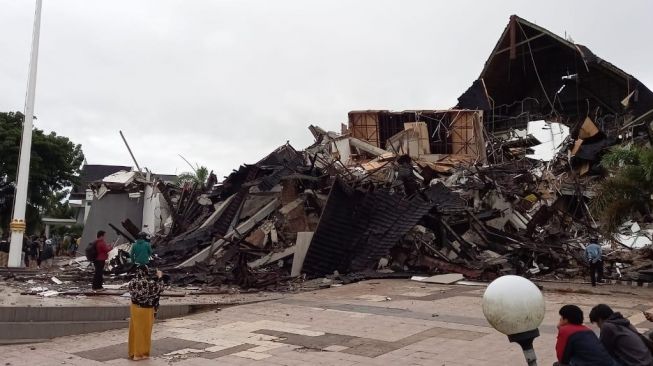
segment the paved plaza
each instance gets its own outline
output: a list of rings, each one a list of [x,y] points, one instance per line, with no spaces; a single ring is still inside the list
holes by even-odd
[[[60,338],[44,343],[0,347],[4,365],[174,365],[178,366],[209,365],[502,365],[523,365],[524,361],[519,347],[491,328],[484,319],[481,308],[482,286],[425,284],[407,280],[375,280],[317,291],[285,296],[279,299],[232,307],[159,322],[155,326],[152,359],[135,362],[127,359],[127,329]],[[611,285],[593,288],[583,285],[543,283],[547,310],[540,337],[534,342],[540,365],[550,365],[555,361],[554,348],[559,306],[569,303],[577,304],[587,313],[592,305],[603,302],[620,311],[643,331],[653,325],[645,321],[641,311],[653,308],[650,289]]]

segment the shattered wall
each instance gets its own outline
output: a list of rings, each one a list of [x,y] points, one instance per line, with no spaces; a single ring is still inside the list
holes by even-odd
[[[107,243],[113,243],[118,237],[114,231],[107,225],[111,223],[119,228],[122,221],[129,219],[138,227],[140,228],[142,224],[143,204],[143,199],[130,198],[127,193],[122,192],[120,193],[107,193],[100,199],[93,200],[87,220],[82,235],[82,243],[78,250],[83,251],[86,245],[96,239],[97,231],[104,230],[107,234],[106,239]]]
[[[424,123],[428,132],[428,151],[432,154],[443,154],[466,155],[485,161],[485,142],[483,134],[483,112],[476,110],[420,110],[395,112],[384,110],[370,110],[366,111],[349,111],[349,130],[353,136],[380,148],[387,149],[388,140],[409,128],[411,123],[420,122]]]

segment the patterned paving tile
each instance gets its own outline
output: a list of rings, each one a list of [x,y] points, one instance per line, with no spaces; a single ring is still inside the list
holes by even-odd
[[[196,349],[201,350],[213,346],[212,344],[190,341],[182,339],[169,337],[153,341],[152,345],[151,356],[155,357],[164,355],[176,351],[184,349]],[[128,357],[128,343],[124,343],[98,348],[76,353],[77,356],[87,359],[101,362]]]

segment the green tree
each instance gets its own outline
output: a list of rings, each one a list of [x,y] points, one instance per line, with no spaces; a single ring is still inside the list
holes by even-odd
[[[622,223],[636,213],[647,215],[651,214],[653,187],[653,149],[646,147],[629,146],[615,148],[611,150],[602,158],[601,163],[611,174],[598,185],[595,198],[591,202],[591,208],[594,214],[599,218],[607,233],[614,233]]]
[[[206,183],[209,176],[209,172],[207,168],[203,166],[199,166],[191,172],[184,172],[178,175],[177,182],[179,185],[183,185],[187,183],[196,184],[202,187],[204,187]]]
[[[176,183],[181,186],[187,184],[196,184],[203,188],[206,184],[210,174],[208,170],[205,166],[199,166],[196,162],[195,167],[185,158],[181,155],[178,156],[182,159],[189,165],[192,170],[191,172],[185,172],[181,173],[177,176]]]
[[[66,137],[60,136],[53,132],[46,134],[41,130],[34,128],[32,134],[32,141],[28,195],[27,223],[29,233],[39,222],[39,215],[44,213],[50,204],[57,199],[54,195],[77,182],[81,166],[84,160],[84,156],[80,144],[75,144]],[[0,182],[14,182],[16,178],[22,129],[23,114],[19,112],[0,112]],[[6,230],[11,219],[11,210],[13,203],[13,197],[5,197],[5,205],[0,207],[0,227]]]
[[[43,215],[47,217],[56,218],[73,218],[75,213],[72,208],[69,204],[69,200],[67,198],[70,192],[69,188],[58,192],[54,192],[49,196],[47,197],[47,201],[43,209]]]

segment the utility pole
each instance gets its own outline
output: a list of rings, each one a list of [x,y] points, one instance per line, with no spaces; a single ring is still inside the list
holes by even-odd
[[[33,36],[29,70],[27,97],[25,105],[25,112],[18,170],[14,203],[13,218],[10,224],[11,234],[11,239],[8,263],[8,267],[20,267],[24,233],[26,228],[25,215],[26,210],[29,172],[30,165],[33,121],[38,57],[42,0],[36,0],[36,6],[33,32]]]

